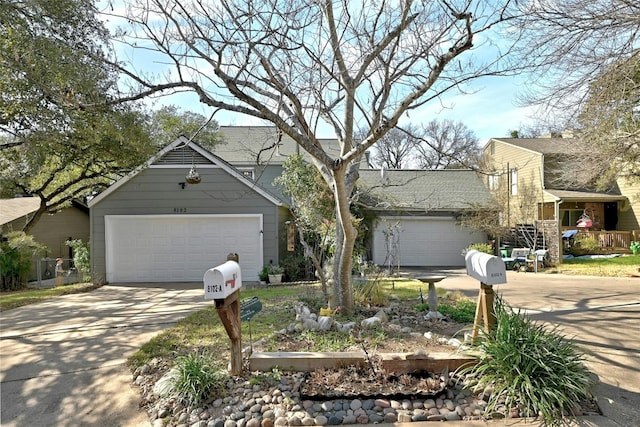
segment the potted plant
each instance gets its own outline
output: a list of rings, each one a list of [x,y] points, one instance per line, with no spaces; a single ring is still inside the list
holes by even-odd
[[[265,283],[266,284],[268,280],[269,268],[266,264],[260,271],[259,273],[259,277],[260,281]]]
[[[640,241],[632,241],[630,245],[630,248],[632,252],[634,255],[638,255],[639,252],[640,254]]]
[[[269,280],[269,283],[274,284],[281,283],[284,270],[281,266],[272,264],[269,264],[267,267],[268,276]]]

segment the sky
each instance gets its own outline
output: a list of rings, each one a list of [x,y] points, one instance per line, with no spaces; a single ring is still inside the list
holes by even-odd
[[[468,93],[462,94],[452,93],[439,101],[433,101],[417,110],[411,111],[399,125],[411,123],[417,125],[435,120],[451,120],[455,122],[461,122],[475,134],[478,139],[480,146],[484,146],[492,137],[509,137],[510,131],[534,124],[534,107],[521,107],[517,104],[518,96],[524,89],[524,78],[512,77],[487,77],[474,80],[469,83]],[[199,113],[208,118],[214,109],[201,103],[195,94],[182,93],[155,99],[153,106],[174,105],[184,110]],[[154,58],[150,52],[138,49],[135,53],[130,50],[124,54],[124,58],[134,60],[138,67],[142,67],[149,71],[163,73],[161,63],[166,63],[164,59]],[[222,111],[217,113],[214,118],[221,126],[271,125],[255,118],[237,113]],[[317,136],[321,138],[335,138],[329,126],[320,128]],[[116,22],[111,21],[106,26],[114,29]],[[158,69],[154,69],[153,64],[157,64]]]
[[[517,102],[519,94],[523,91],[523,80],[515,77],[493,77],[480,79],[472,84],[475,92],[462,95],[455,95],[445,98],[442,102],[429,104],[416,112],[412,112],[405,120],[414,124],[427,123],[433,119],[440,120],[447,119],[463,123],[475,134],[478,139],[480,146],[484,146],[491,138],[509,136],[511,130],[515,130],[533,124],[534,108],[519,106]],[[159,105],[174,105],[179,107],[183,110],[199,113],[208,118],[213,111],[211,107],[202,104],[194,94],[176,94],[157,100]],[[214,116],[219,125],[226,126],[271,125],[252,117],[233,112],[221,111]],[[330,128],[321,128],[319,138],[331,138],[335,137]]]

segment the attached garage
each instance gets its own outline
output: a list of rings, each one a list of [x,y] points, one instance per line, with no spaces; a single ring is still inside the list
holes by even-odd
[[[372,250],[373,262],[380,265],[420,266],[464,266],[464,259],[461,252],[472,243],[485,242],[487,237],[482,233],[460,228],[453,217],[406,217],[382,217],[376,221],[374,226]]]
[[[491,200],[490,195],[477,174],[473,170],[447,169],[440,170],[361,170],[359,184],[359,202],[372,212],[377,219],[373,221],[370,243],[370,252],[373,262],[382,266],[425,266],[440,267],[465,265],[462,251],[472,243],[487,243],[487,237],[485,233],[460,226],[456,219],[460,213],[470,209],[483,209]]]
[[[240,255],[244,281],[258,281],[257,272],[262,268],[262,215],[109,215],[105,216],[106,264],[107,281],[112,283],[125,282],[150,282],[201,281],[206,270],[219,264],[226,259],[230,247]]]
[[[197,144],[182,137],[161,151],[146,164],[116,182],[89,202],[91,231],[91,256],[93,280],[98,283],[155,282],[202,282],[206,270],[225,262],[229,253],[238,253],[244,282],[259,281],[258,275],[263,266],[271,262],[278,263],[280,232],[288,218],[288,209],[281,199],[267,191],[252,179]],[[196,167],[200,180],[193,182],[185,179],[187,172]]]

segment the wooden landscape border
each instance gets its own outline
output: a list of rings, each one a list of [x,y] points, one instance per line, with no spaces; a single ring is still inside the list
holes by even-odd
[[[321,369],[338,369],[345,366],[356,365],[365,365],[367,355],[363,352],[254,352],[249,356],[250,371],[269,371],[275,368],[282,370],[306,372]],[[386,371],[398,374],[417,372],[441,372],[445,370],[454,371],[463,366],[477,363],[477,359],[471,356],[441,352],[433,352],[431,353],[379,353],[382,362],[382,366]]]

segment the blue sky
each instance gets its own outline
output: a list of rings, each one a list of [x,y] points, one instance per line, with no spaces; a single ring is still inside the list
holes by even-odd
[[[482,147],[490,138],[509,136],[509,131],[533,124],[534,107],[520,107],[517,103],[518,96],[524,89],[524,77],[485,77],[468,82],[467,94],[451,93],[440,100],[436,100],[410,113],[399,125],[428,123],[432,120],[442,120],[447,119],[462,123],[475,133]],[[122,48],[120,44],[118,51],[119,56],[123,55],[121,59],[132,60],[138,70],[143,70],[154,73],[162,73],[167,70],[165,58],[157,52],[141,49]],[[186,111],[192,111],[208,117],[213,112],[212,108],[200,103],[198,97],[194,94],[181,93],[154,100],[152,106],[157,107],[163,105],[175,105]],[[220,111],[216,114],[215,119],[220,125],[270,125],[257,119],[237,113]],[[334,137],[329,126],[320,129],[318,136],[325,139]],[[113,29],[119,20],[111,16],[106,26]]]
[[[446,98],[441,102],[435,102],[425,106],[415,112],[411,112],[405,123],[419,124],[428,122],[434,119],[439,120],[447,119],[463,123],[475,133],[482,147],[491,137],[509,137],[509,131],[533,124],[534,107],[520,107],[517,103],[518,96],[523,90],[523,79],[515,77],[493,77],[476,80],[471,86],[476,92],[460,95],[452,95]],[[180,94],[166,97],[158,101],[160,105],[176,105],[182,109],[199,113],[207,117],[212,113],[213,109],[201,103],[195,95],[189,94]],[[216,113],[214,118],[220,125],[231,126],[256,125],[269,125],[254,118],[236,113],[223,111]],[[328,127],[325,132],[317,136],[324,138],[334,138]]]

